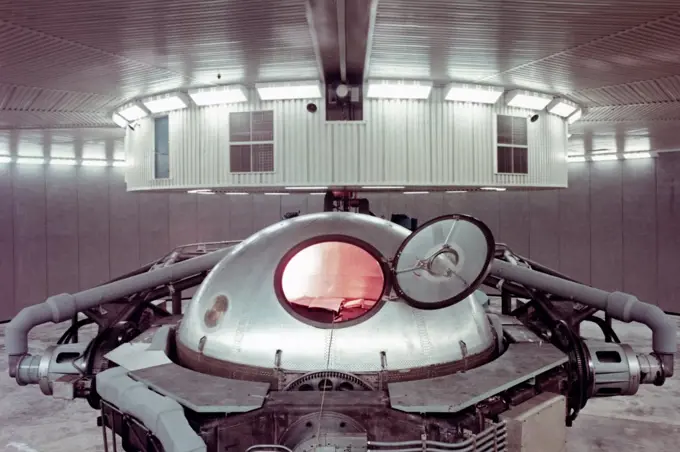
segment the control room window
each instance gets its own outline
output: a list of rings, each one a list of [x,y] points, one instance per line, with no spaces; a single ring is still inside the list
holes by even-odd
[[[496,172],[507,174],[528,174],[528,131],[527,118],[503,115],[497,115],[497,165]]]
[[[154,131],[154,179],[164,179],[170,177],[169,158],[169,123],[167,115],[162,117],[155,118]]]
[[[273,111],[269,111],[245,112],[231,112],[229,119],[230,147],[230,173],[274,172],[274,130]]]

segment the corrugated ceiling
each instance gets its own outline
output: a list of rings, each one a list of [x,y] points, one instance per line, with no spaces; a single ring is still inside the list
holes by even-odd
[[[102,127],[114,127],[109,116],[111,109],[134,97],[170,90],[218,83],[242,82],[319,78],[319,63],[314,46],[323,30],[309,28],[305,0],[214,0],[194,3],[184,0],[0,0],[0,128],[95,128],[104,134]],[[650,135],[650,146],[680,149],[680,138],[672,139],[667,131],[680,126],[680,3],[676,0],[593,0],[579,3],[562,0],[378,0],[376,17],[369,37],[367,77],[422,78],[443,82],[451,80],[502,84],[562,94],[588,107],[583,120],[572,126],[572,133],[585,144],[593,141],[584,137],[596,134]],[[317,4],[335,0],[309,0]],[[329,30],[325,38],[339,34]]]

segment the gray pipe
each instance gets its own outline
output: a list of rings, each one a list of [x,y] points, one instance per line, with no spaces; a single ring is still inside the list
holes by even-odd
[[[61,294],[50,297],[44,302],[24,308],[10,321],[5,330],[5,346],[7,350],[9,361],[9,376],[14,377],[22,357],[28,354],[28,333],[32,328],[50,321],[57,323],[69,319],[78,312],[104,304],[133,294],[143,290],[152,288],[199,273],[210,270],[232,250],[232,247],[222,249],[169,266],[160,268],[141,274],[109,283],[74,294]]]
[[[581,303],[602,310],[612,317],[625,322],[635,321],[645,324],[653,331],[653,349],[663,363],[665,376],[670,377],[673,373],[673,357],[677,349],[677,323],[656,306],[639,301],[635,296],[619,292],[609,292],[535,271],[528,268],[517,266],[501,260],[496,259],[492,264],[490,271],[494,276],[512,281],[557,295],[565,299]]]

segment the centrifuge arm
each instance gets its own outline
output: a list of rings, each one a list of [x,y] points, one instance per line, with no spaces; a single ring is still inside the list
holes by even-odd
[[[647,361],[648,365],[652,367],[647,375],[656,375],[653,382],[658,385],[663,384],[664,378],[673,376],[674,368],[674,354],[677,349],[677,326],[673,319],[656,306],[638,300],[635,296],[620,292],[609,292],[555,276],[540,272],[524,266],[495,258],[488,273],[502,281],[514,282],[528,289],[536,289],[556,296],[563,300],[573,301],[602,310],[613,318],[626,322],[636,321],[646,325],[653,331],[653,352]]]

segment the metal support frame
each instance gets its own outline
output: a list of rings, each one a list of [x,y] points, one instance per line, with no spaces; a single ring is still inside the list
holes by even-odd
[[[78,313],[77,313],[72,316],[71,323],[71,325],[73,329],[73,332],[71,336],[71,343],[78,343],[79,338],[78,333],[78,329],[77,325],[79,320],[78,319]]]
[[[171,313],[174,315],[181,315],[182,313],[182,292],[179,290],[177,290],[172,293],[171,304]]]
[[[512,309],[512,296],[507,290],[503,289],[501,291],[501,306],[502,314],[505,315],[511,315]]]

